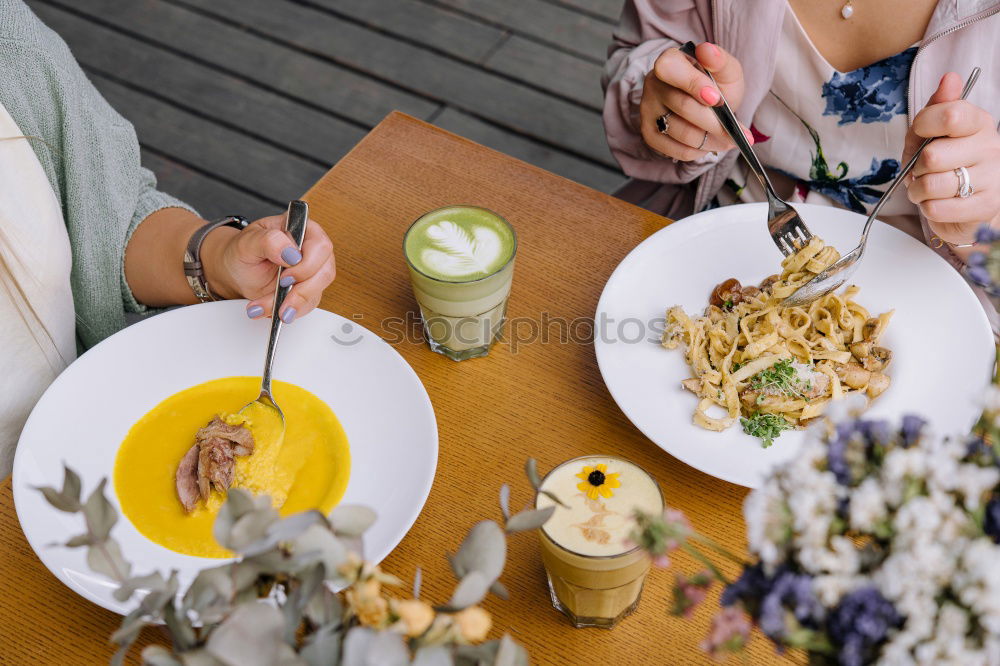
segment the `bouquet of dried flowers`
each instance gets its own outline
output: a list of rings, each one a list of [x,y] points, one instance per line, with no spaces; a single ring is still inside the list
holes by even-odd
[[[81,479],[66,467],[62,489],[39,488],[53,507],[69,513],[83,513],[87,531],[66,541],[65,547],[86,547],[88,566],[118,583],[114,597],[123,602],[138,596],[137,605],[110,639],[120,647],[111,662],[119,665],[144,626],[162,623],[170,637],[171,646],[149,646],[142,651],[143,664],[151,666],[359,666],[368,664],[434,666],[520,666],[529,663],[525,650],[506,635],[497,640],[485,641],[493,623],[488,612],[478,605],[490,592],[506,599],[507,593],[499,579],[506,561],[506,535],[539,528],[551,515],[555,507],[510,514],[510,488],[505,483],[499,491],[503,525],[489,519],[475,524],[449,562],[458,582],[449,601],[435,607],[420,598],[421,576],[418,568],[410,595],[388,593],[390,589],[402,589],[403,582],[360,557],[362,535],[376,518],[367,507],[341,505],[328,516],[313,510],[281,518],[266,495],[255,497],[240,489],[231,489],[213,527],[217,542],[236,553],[239,559],[201,571],[182,593],[175,571],[166,574],[157,571],[135,575],[111,532],[119,516],[104,494],[104,480],[81,502]],[[533,459],[525,466],[531,484],[538,490],[539,479]]]
[[[1000,663],[1000,451],[996,438],[949,439],[931,436],[921,418],[908,416],[895,428],[885,421],[849,420],[817,430],[799,457],[777,469],[761,487],[747,495],[744,512],[752,561],[744,563],[740,578],[729,582],[699,548],[706,546],[724,556],[734,557],[693,532],[683,516],[670,510],[661,516],[642,516],[636,539],[658,558],[679,547],[693,551],[710,566],[694,578],[677,577],[674,612],[688,615],[714,581],[723,582],[722,606],[702,647],[717,657],[742,650],[748,640],[751,621],[778,646],[805,649],[812,663],[857,666],[868,663],[985,666]],[[992,432],[1000,432],[1000,396],[994,387],[982,424]]]

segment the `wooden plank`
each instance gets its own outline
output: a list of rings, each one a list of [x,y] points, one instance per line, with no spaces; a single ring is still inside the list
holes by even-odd
[[[614,23],[617,24],[623,8],[624,0],[550,0],[559,4],[585,11]]]
[[[440,107],[435,102],[301,51],[294,47],[276,43],[200,13],[158,0],[146,0],[142,2],[123,2],[119,0],[76,0],[64,2],[57,1],[67,9],[80,12],[143,39],[256,82],[370,127],[395,108],[424,119],[430,116]],[[276,5],[270,5],[270,10],[278,14]]]
[[[449,10],[414,0],[380,0],[376,3],[369,0],[305,0],[307,4],[323,7],[332,10],[340,16],[362,22],[372,27],[402,36],[443,52],[474,62],[481,62],[506,35],[506,30],[491,26]]]
[[[510,129],[609,166],[616,166],[607,147],[599,114],[449,57],[412,45],[308,7],[292,4],[283,5],[281,11],[276,11],[270,2],[247,2],[243,0],[184,0],[184,4],[236,24],[256,34],[282,41],[392,82]]]
[[[381,0],[377,4],[367,0],[307,0],[307,4],[330,8],[340,15],[363,21],[374,28],[411,40],[473,62],[481,62],[486,68],[551,91],[596,109],[601,109],[603,103],[600,88],[601,65],[538,42],[515,35],[502,40],[507,33],[456,13],[416,0]],[[489,31],[484,36],[480,30]]]
[[[602,66],[514,34],[484,63],[485,67],[550,90],[596,110],[603,109],[603,95],[600,84]]]
[[[158,181],[158,188],[193,206],[206,220],[232,214],[246,215],[250,220],[280,212],[280,207],[255,195],[236,188],[194,170],[160,154],[142,149],[142,164],[155,173]]]
[[[58,8],[36,2],[31,4],[41,19],[63,36],[80,62],[89,68],[113,74],[115,78],[155,95],[165,95],[173,102],[197,114],[211,116],[260,138],[288,147],[326,166],[333,164],[364,136],[365,130],[340,119],[293,101],[286,96],[261,89],[242,80],[188,60],[139,40],[121,34]]]
[[[278,149],[242,133],[218,125],[134,90],[101,75],[91,73],[92,81],[105,98],[134,125],[140,141],[158,152],[183,163],[197,165],[204,170],[217,174],[220,180],[240,186],[277,205],[300,196],[307,186],[325,172],[324,168]]]
[[[517,33],[530,36],[596,62],[603,63],[606,57],[607,48],[612,38],[613,26],[607,22],[573,10],[567,7],[540,0],[497,1],[493,0],[425,0],[433,3],[458,9],[472,16],[480,17],[494,25],[505,26]]]
[[[433,121],[435,125],[498,151],[502,152],[598,190],[609,192],[621,184],[624,177],[617,171],[587,162],[516,135],[511,134],[471,116],[453,109],[447,109]]]

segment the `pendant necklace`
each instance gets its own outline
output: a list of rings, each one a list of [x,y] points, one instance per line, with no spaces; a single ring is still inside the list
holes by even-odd
[[[854,13],[854,8],[851,0],[847,0],[847,1],[842,7],[840,11],[842,18],[846,20],[851,18]]]

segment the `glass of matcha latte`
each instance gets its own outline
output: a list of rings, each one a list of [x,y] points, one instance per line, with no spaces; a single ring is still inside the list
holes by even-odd
[[[542,558],[554,607],[567,615],[574,626],[611,628],[637,607],[650,563],[648,554],[627,540],[635,527],[634,512],[658,513],[663,511],[663,498],[657,482],[638,466],[620,458],[605,456],[588,456],[570,460],[553,469],[542,481],[540,488],[553,494],[566,506],[556,505],[555,511],[539,532]],[[548,496],[539,492],[535,508],[545,508],[556,503]]]
[[[403,248],[410,272],[414,294],[420,308],[425,334],[431,349],[457,361],[486,355],[504,321],[518,242],[513,228],[504,218],[489,210],[477,206],[455,205],[425,213],[410,226],[404,237]]]

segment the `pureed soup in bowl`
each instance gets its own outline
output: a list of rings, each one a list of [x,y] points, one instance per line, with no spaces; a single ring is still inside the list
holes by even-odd
[[[541,490],[552,492],[565,506],[559,506],[550,496],[539,493],[536,500],[536,509],[556,505],[556,510],[540,531],[541,551],[554,607],[565,613],[576,627],[612,627],[637,607],[650,560],[647,554],[627,540],[635,526],[634,514],[637,509],[649,514],[663,511],[663,498],[657,482],[637,465],[619,458],[607,456],[588,456],[570,460],[553,469],[542,481]]]
[[[206,382],[170,396],[154,407],[131,428],[118,451],[114,471],[115,488],[122,511],[140,533],[152,541],[174,551],[193,556],[222,558],[233,555],[217,543],[212,534],[213,522],[225,498],[225,491],[213,486],[207,497],[188,510],[179,496],[178,469],[195,444],[197,434],[218,416],[222,427],[244,424],[253,435],[252,454],[235,456],[232,472],[232,487],[241,487],[256,495],[268,494],[282,516],[315,508],[327,514],[345,494],[350,473],[350,453],[346,435],[333,411],[319,398],[299,386],[274,380],[273,395],[285,414],[285,431],[251,409],[238,416],[238,411],[257,396],[261,382],[258,377],[230,377]]]

